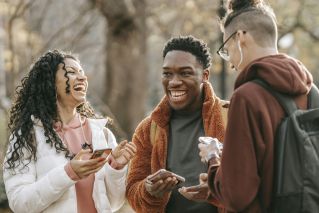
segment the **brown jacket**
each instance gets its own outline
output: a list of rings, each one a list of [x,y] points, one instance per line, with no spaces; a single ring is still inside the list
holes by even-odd
[[[261,58],[253,62],[244,70],[239,74],[235,84],[235,90],[230,102],[229,112],[223,152],[219,168],[213,165],[213,159],[210,163],[209,174],[209,183],[213,197],[222,203],[229,212],[235,212],[256,213],[261,212],[260,205],[261,199],[266,209],[270,206],[273,183],[273,157],[274,137],[277,127],[284,115],[283,110],[275,98],[264,89],[258,85],[250,81],[256,78],[260,78],[269,83],[271,87],[280,92],[288,94],[294,97],[298,106],[302,108],[306,108],[307,99],[306,95],[309,91],[312,83],[312,76],[302,64],[296,60],[285,55],[280,54]]]
[[[164,97],[157,107],[154,110],[151,115],[142,121],[138,126],[133,136],[133,143],[135,143],[137,147],[137,153],[131,162],[127,180],[126,196],[133,209],[139,213],[160,213],[164,212],[170,195],[168,192],[162,199],[151,196],[146,190],[144,186],[144,182],[146,177],[151,174],[162,168],[166,168],[169,126],[170,115],[171,111],[166,97]],[[222,101],[215,95],[210,83],[204,83],[204,94],[205,96],[202,111],[203,121],[205,134],[208,136],[215,137],[222,141],[223,141],[224,131],[224,127],[221,114]],[[157,125],[156,136],[154,145],[151,144],[150,134],[151,124],[153,120]]]

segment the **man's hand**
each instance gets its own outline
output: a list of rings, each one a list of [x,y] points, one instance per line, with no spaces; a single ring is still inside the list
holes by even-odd
[[[135,156],[136,152],[136,146],[134,143],[130,143],[126,140],[120,142],[116,148],[112,151],[109,157],[109,162],[112,167],[116,169],[121,169],[126,165],[127,165],[130,160]]]
[[[81,179],[86,177],[90,175],[91,174],[95,173],[102,168],[105,163],[106,163],[106,159],[101,157],[94,159],[82,160],[82,158],[86,158],[88,156],[87,155],[91,154],[89,149],[84,150],[82,149],[70,162],[70,164],[73,170],[78,176]]]
[[[198,202],[206,202],[208,197],[209,192],[209,188],[207,182],[208,177],[207,173],[202,173],[199,178],[200,180],[200,184],[195,186],[185,187],[183,187],[178,190],[180,194],[181,194],[186,198],[189,200],[195,201]]]
[[[177,181],[176,177],[171,176],[161,177],[156,178],[151,181],[152,180],[148,180],[154,175],[150,175],[145,179],[144,184],[147,192],[153,196],[158,198],[162,198],[163,197],[165,193],[172,191],[177,184],[178,184],[178,179]]]

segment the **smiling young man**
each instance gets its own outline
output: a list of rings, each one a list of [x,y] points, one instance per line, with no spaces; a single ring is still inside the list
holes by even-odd
[[[130,204],[138,213],[179,212],[188,213],[193,212],[210,213],[217,212],[216,206],[206,203],[198,203],[185,199],[177,190],[177,179],[171,176],[154,181],[150,181],[150,176],[160,169],[165,169],[184,177],[186,181],[181,185],[186,186],[197,185],[199,174],[207,171],[207,165],[201,163],[197,145],[199,136],[211,136],[223,141],[224,129],[223,119],[221,115],[223,102],[215,95],[209,80],[209,72],[211,57],[207,45],[202,41],[191,36],[184,37],[180,36],[169,40],[166,44],[163,51],[162,83],[165,95],[161,101],[151,114],[139,124],[133,136],[133,142],[137,147],[136,157],[132,160],[128,177],[126,194]]]

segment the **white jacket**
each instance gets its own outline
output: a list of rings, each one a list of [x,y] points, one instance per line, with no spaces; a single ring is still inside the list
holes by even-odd
[[[69,160],[65,158],[64,153],[57,153],[55,149],[45,142],[44,130],[39,120],[34,126],[37,145],[37,161],[32,160],[27,167],[20,171],[21,166],[15,169],[16,174],[12,174],[12,171],[4,168],[4,179],[5,187],[9,202],[10,208],[17,213],[21,212],[32,213],[40,212],[51,213],[77,213],[77,202],[75,188],[75,183],[67,174],[64,169]],[[104,167],[95,174],[95,179],[93,189],[93,198],[96,208],[99,213],[109,213],[117,211],[124,204],[125,198],[125,182],[127,170],[127,166],[120,170],[115,170],[107,162]],[[103,129],[106,123],[106,119],[89,119],[89,123],[92,133],[92,141],[93,147],[101,147],[109,145],[113,148],[117,145],[116,140],[111,131],[107,129],[108,135],[108,144],[106,141]],[[27,157],[29,152],[24,150]],[[24,162],[28,162],[26,159]]]

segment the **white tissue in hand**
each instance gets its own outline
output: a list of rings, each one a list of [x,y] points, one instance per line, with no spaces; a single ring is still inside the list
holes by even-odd
[[[199,137],[198,141],[207,145],[213,144],[212,145],[214,146],[215,150],[219,150],[217,152],[217,154],[221,155],[223,147],[223,144],[220,142],[219,141],[217,138],[207,137]]]

